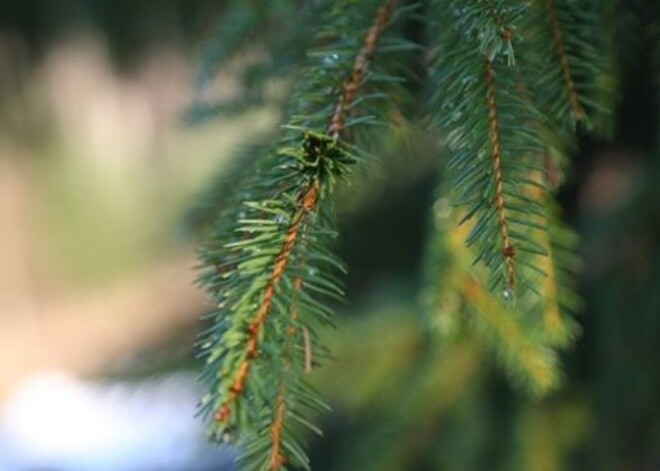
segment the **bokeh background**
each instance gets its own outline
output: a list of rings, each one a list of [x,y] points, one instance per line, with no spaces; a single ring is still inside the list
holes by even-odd
[[[192,85],[201,43],[223,12],[222,0],[0,0],[0,471],[171,470],[231,470],[232,448],[207,446],[202,425],[192,417],[201,388],[195,381],[197,365],[193,346],[206,300],[194,285],[196,233],[190,222],[204,192],[240,145],[275,128],[276,112],[267,105],[193,126],[183,117],[193,98]],[[417,145],[395,150],[375,177],[365,179],[342,199],[340,253],[352,270],[347,279],[348,304],[339,310],[339,331],[327,337],[339,357],[314,377],[337,411],[322,421],[327,437],[312,441],[312,460],[318,470],[633,470],[660,470],[660,239],[659,43],[639,10],[636,39],[621,62],[621,91],[614,134],[609,143],[582,139],[570,175],[560,197],[568,220],[581,236],[580,252],[586,264],[579,288],[586,302],[578,320],[585,331],[575,348],[565,354],[565,387],[543,402],[533,402],[514,387],[488,357],[473,345],[463,345],[446,355],[428,355],[419,318],[422,263],[437,177],[436,158]],[[241,86],[231,67],[217,78],[217,92],[230,98]]]

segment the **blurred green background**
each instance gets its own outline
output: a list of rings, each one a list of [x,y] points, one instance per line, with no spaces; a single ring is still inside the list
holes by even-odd
[[[274,128],[276,113],[266,107],[192,127],[181,118],[190,101],[199,47],[223,9],[222,2],[207,0],[1,0],[0,5],[0,406],[7,425],[27,381],[46,371],[64,372],[85,384],[138,384],[196,369],[193,344],[205,301],[193,284],[195,236],[185,223],[211,181],[229,160],[238,145]],[[621,89],[615,134],[610,142],[582,140],[560,199],[568,219],[581,236],[580,252],[586,265],[579,287],[586,303],[578,319],[584,332],[575,349],[566,353],[564,389],[537,403],[515,388],[478,343],[467,340],[443,351],[430,343],[422,328],[420,302],[426,233],[430,225],[437,172],[436,158],[419,145],[393,150],[375,176],[361,179],[342,199],[340,253],[352,269],[346,281],[349,301],[340,311],[339,329],[327,336],[338,358],[314,375],[336,411],[322,419],[326,437],[312,441],[312,460],[317,470],[660,470],[660,185],[659,95],[660,69],[657,36],[641,8],[633,10],[631,28],[640,33],[621,62]],[[202,465],[182,464],[169,468],[153,464],[86,467],[72,459],[61,464],[16,459],[5,464],[7,470],[160,469],[206,469]],[[217,78],[220,93],[230,96],[240,85],[230,69]],[[11,454],[16,433],[0,426],[0,453]],[[195,395],[182,410],[193,412]],[[83,436],[88,430],[68,431]]]

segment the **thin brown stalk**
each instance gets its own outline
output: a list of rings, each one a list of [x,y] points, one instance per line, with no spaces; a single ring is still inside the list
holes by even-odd
[[[300,208],[291,222],[280,251],[276,258],[271,274],[258,309],[252,321],[247,328],[248,336],[244,357],[238,368],[231,385],[228,399],[216,413],[216,421],[223,422],[229,418],[233,402],[241,395],[245,388],[245,384],[250,371],[252,361],[258,357],[259,335],[271,309],[275,293],[275,289],[283,274],[294,246],[299,235],[302,223],[308,214],[315,208],[318,197],[318,182],[309,185],[299,199]]]
[[[491,147],[491,153],[493,172],[495,183],[495,195],[494,202],[497,213],[502,245],[502,252],[504,259],[506,271],[506,280],[507,288],[513,288],[515,283],[515,269],[514,265],[515,249],[511,242],[506,214],[503,184],[501,143],[498,118],[496,104],[496,88],[494,68],[491,60],[485,58],[486,98],[487,102]]]
[[[275,416],[270,430],[272,446],[268,467],[268,471],[279,471],[287,460],[282,450],[282,437],[286,407],[285,398],[286,390],[283,383],[280,388],[276,402]]]
[[[586,114],[580,102],[576,84],[573,78],[571,68],[565,48],[565,42],[558,18],[555,0],[546,0],[546,7],[551,31],[560,67],[561,67],[562,75],[564,81],[572,119],[576,122],[585,118]]]
[[[348,79],[343,85],[341,97],[330,120],[327,132],[329,136],[338,141],[340,134],[344,128],[348,111],[356,96],[358,89],[362,82],[377,48],[378,42],[396,7],[397,0],[389,0],[378,10],[377,15],[372,25],[367,32],[364,38],[362,45],[355,58],[351,74]]]

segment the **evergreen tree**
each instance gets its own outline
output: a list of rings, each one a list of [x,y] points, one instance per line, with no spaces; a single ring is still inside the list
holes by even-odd
[[[324,362],[338,385],[345,362],[325,361],[336,352],[323,344],[323,327],[334,324],[333,311],[345,297],[341,278],[348,268],[335,256],[336,209],[350,180],[364,180],[413,140],[437,161],[439,170],[425,256],[424,287],[415,321],[413,337],[423,352],[388,378],[398,385],[384,407],[396,407],[396,421],[404,431],[427,424],[462,393],[468,396],[467,410],[453,418],[457,432],[469,429],[483,392],[468,387],[491,352],[519,390],[531,398],[520,402],[529,405],[560,387],[559,352],[571,346],[581,330],[574,318],[582,304],[574,286],[582,265],[575,253],[576,235],[565,223],[556,195],[568,174],[579,138],[606,139],[612,135],[621,63],[616,47],[624,42],[621,25],[634,16],[619,3],[599,0],[428,0],[229,1],[215,36],[209,40],[196,84],[202,98],[217,72],[250,46],[263,49],[258,59],[241,66],[242,90],[228,102],[210,103],[201,99],[191,107],[188,117],[193,122],[269,104],[281,110],[281,127],[276,136],[263,136],[240,152],[210,191],[196,217],[207,227],[200,257],[203,266],[199,281],[216,306],[199,341],[208,391],[199,406],[214,439],[238,443],[243,469],[274,470],[311,468],[304,444],[310,432],[321,434],[314,421],[329,408],[308,373]],[[551,464],[562,445],[537,433],[567,405],[558,404],[555,411],[521,406],[515,428],[526,452],[505,459],[523,469],[552,469]],[[371,463],[361,465],[358,459],[340,469],[484,469],[473,452],[473,463],[446,456],[413,467],[390,458],[386,441],[374,439],[383,446],[370,455]],[[432,400],[435,387],[454,391],[436,404]],[[653,38],[655,8],[644,22]],[[341,394],[340,387],[321,380],[322,389]],[[286,92],[272,93],[272,83],[284,80]],[[372,361],[382,355],[375,341]],[[460,444],[455,447],[474,447],[477,439]]]

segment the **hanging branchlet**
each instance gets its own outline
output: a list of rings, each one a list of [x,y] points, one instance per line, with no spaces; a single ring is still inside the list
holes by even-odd
[[[530,227],[540,224],[534,218],[543,215],[543,206],[529,198],[526,188],[532,184],[527,177],[530,169],[539,168],[543,147],[534,124],[542,119],[525,89],[519,86],[520,69],[513,60],[515,37],[513,33],[526,13],[525,6],[516,1],[493,1],[471,2],[435,1],[437,11],[450,11],[454,14],[446,24],[439,25],[438,43],[442,45],[434,62],[435,75],[431,78],[435,88],[430,103],[429,114],[432,121],[445,135],[446,144],[451,154],[447,167],[454,188],[453,201],[462,213],[462,222],[472,221],[471,230],[467,237],[467,244],[474,249],[476,261],[485,264],[490,270],[489,288],[500,293],[506,302],[513,302],[518,279],[526,287],[531,287],[541,274],[529,270],[531,254],[548,252],[530,235]]]
[[[496,90],[494,73],[492,61],[487,58],[484,61],[485,65],[486,85],[486,98],[488,110],[489,130],[491,145],[491,154],[495,187],[495,202],[502,246],[502,254],[505,260],[506,282],[505,290],[509,291],[513,289],[515,284],[515,269],[514,265],[515,249],[510,240],[504,197],[504,183],[502,171],[501,146],[499,132],[499,124],[497,115]]]
[[[569,108],[570,118],[576,123],[586,119],[586,114],[580,102],[576,85],[567,55],[563,33],[558,18],[556,0],[545,0],[548,19],[548,21],[556,51],[556,58],[559,64],[564,82]]]
[[[266,46],[268,59],[253,69],[267,77],[250,83],[243,105],[263,91],[265,82],[279,70],[296,71],[280,113],[284,123],[275,139],[256,147],[232,165],[233,187],[209,196],[213,227],[200,254],[203,268],[199,281],[216,305],[199,345],[205,364],[202,377],[210,389],[198,407],[215,439],[238,441],[243,469],[275,471],[311,466],[302,445],[307,432],[320,433],[311,420],[327,408],[305,376],[329,354],[319,340],[318,327],[332,323],[332,302],[344,300],[344,292],[336,274],[346,269],[329,248],[335,236],[332,221],[335,190],[368,161],[372,124],[397,126],[402,121],[411,63],[428,69],[427,124],[439,132],[449,153],[443,170],[449,181],[439,189],[439,203],[451,228],[436,229],[432,250],[434,269],[429,285],[446,287],[436,292],[434,309],[455,320],[447,330],[456,339],[469,330],[470,339],[481,339],[495,351],[504,369],[537,395],[554,389],[560,377],[554,349],[567,346],[577,331],[570,317],[580,304],[571,287],[578,265],[573,254],[574,236],[563,225],[547,185],[557,187],[555,154],[562,155],[579,124],[590,124],[592,115],[604,112],[594,97],[603,92],[596,41],[591,41],[599,22],[582,7],[589,0],[433,0],[425,5],[425,20],[413,16],[415,3],[389,0],[343,0],[331,2],[305,2],[305,27],[292,29]],[[301,6],[299,1],[231,2],[227,15],[230,46],[212,52],[206,80],[258,31]],[[430,55],[410,62],[411,51],[420,47],[401,26],[401,18],[431,25],[417,40],[428,42]],[[270,61],[294,42],[300,45],[282,62]]]
[[[527,60],[513,61],[513,53],[526,58],[523,25],[530,11],[518,2],[501,0],[477,2],[436,2],[436,7],[453,12],[452,21],[439,27],[438,50],[431,81],[436,90],[432,95],[430,117],[443,133],[450,156],[446,168],[450,181],[441,186],[439,196],[446,213],[443,225],[460,224],[455,230],[438,228],[429,251],[444,257],[443,268],[431,270],[433,283],[451,283],[453,319],[442,324],[454,326],[444,331],[445,341],[460,338],[463,331],[481,336],[497,352],[501,366],[534,395],[544,394],[558,386],[560,376],[554,348],[567,346],[577,332],[570,316],[578,303],[571,289],[571,281],[576,265],[571,249],[574,242],[561,224],[551,195],[547,190],[547,120],[537,109],[533,87],[526,86],[531,74]],[[449,319],[447,303],[436,297],[429,309]],[[466,247],[456,246],[457,239],[466,239]],[[481,285],[487,277],[490,291]],[[471,267],[465,260],[470,258],[475,260]]]
[[[283,377],[279,384],[277,396],[275,400],[273,416],[270,420],[270,449],[267,467],[268,470],[277,471],[281,469],[286,464],[287,458],[286,452],[284,451],[285,417],[287,410],[287,381]],[[292,361],[295,361],[295,353],[293,349],[295,341],[295,337],[298,333],[296,328],[299,318],[298,298],[291,307],[291,326],[286,329],[287,340],[282,361],[282,370],[284,375],[289,374],[292,365]],[[302,278],[296,277],[293,282],[296,296],[299,295],[303,287]]]
[[[571,137],[580,124],[585,129],[590,129],[596,121],[605,123],[603,119],[595,120],[591,118],[612,114],[608,108],[612,101],[609,97],[612,93],[612,75],[606,69],[605,33],[600,9],[595,2],[587,0],[535,0],[522,28],[528,38],[529,44],[524,53],[524,59],[528,64],[532,73],[527,77],[529,85],[533,90],[538,107],[552,119],[551,125],[565,137]]]
[[[295,213],[286,233],[280,250],[275,258],[271,273],[265,287],[258,309],[246,329],[248,335],[242,360],[239,365],[232,379],[227,400],[219,408],[215,417],[218,422],[224,422],[228,420],[232,410],[232,405],[245,390],[247,378],[250,372],[251,364],[259,357],[260,334],[269,315],[273,304],[276,289],[290,259],[293,248],[297,240],[305,219],[315,208],[318,196],[318,180],[314,180],[299,194],[297,203],[299,207]]]
[[[324,405],[304,380],[304,373],[325,354],[315,332],[316,324],[329,322],[330,311],[324,300],[342,300],[343,292],[332,272],[344,267],[326,248],[333,233],[329,226],[329,197],[338,183],[346,179],[354,166],[364,159],[362,152],[348,142],[346,136],[357,137],[367,125],[385,116],[389,105],[378,90],[378,80],[383,78],[384,69],[370,71],[380,43],[392,46],[396,38],[385,39],[382,34],[394,19],[396,1],[390,0],[384,3],[348,1],[327,5],[318,34],[322,47],[309,53],[308,64],[300,71],[299,83],[286,116],[287,122],[276,145],[259,160],[253,174],[245,179],[233,215],[224,216],[202,258],[208,268],[200,279],[219,307],[213,315],[214,324],[199,342],[207,362],[203,376],[212,390],[201,402],[200,413],[212,419],[211,432],[217,438],[231,436],[245,444],[241,459],[247,469],[280,470],[286,465],[309,467],[309,462],[299,444],[303,436],[290,422],[317,431],[304,417],[324,409]],[[327,90],[334,90],[336,103],[328,113]],[[346,17],[359,20],[347,28],[342,24]],[[355,29],[362,22],[364,29]]]
[[[330,120],[328,130],[328,134],[332,139],[337,140],[344,127],[348,110],[355,99],[358,88],[361,84],[368,69],[369,63],[375,54],[378,43],[383,30],[387,25],[397,5],[397,0],[389,0],[378,10],[376,18],[374,22],[366,34],[362,45],[358,53],[355,58],[353,67],[349,79],[344,83],[340,100]]]

